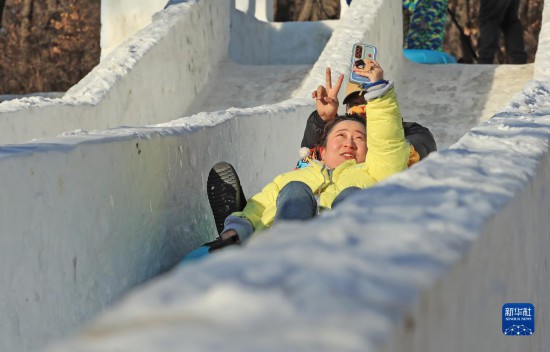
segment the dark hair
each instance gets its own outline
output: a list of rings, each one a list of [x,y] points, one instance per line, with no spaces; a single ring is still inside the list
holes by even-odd
[[[336,118],[326,124],[318,143],[318,146],[326,147],[327,138],[330,133],[337,124],[343,121],[355,121],[360,123],[366,127],[366,118],[358,114],[347,114],[343,115],[337,115]]]

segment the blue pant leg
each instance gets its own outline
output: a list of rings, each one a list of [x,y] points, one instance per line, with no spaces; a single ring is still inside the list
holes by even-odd
[[[351,186],[353,187],[349,187],[340,192],[333,202],[331,208],[334,208],[346,198],[353,193],[358,192],[356,191],[362,190],[358,187]]]
[[[283,187],[279,193],[276,203],[277,209],[274,221],[276,222],[280,220],[306,220],[315,216],[317,212],[317,202],[309,186],[302,182],[298,181],[292,181]]]

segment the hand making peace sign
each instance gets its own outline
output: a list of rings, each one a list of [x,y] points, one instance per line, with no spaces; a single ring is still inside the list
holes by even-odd
[[[320,116],[323,120],[328,121],[334,119],[337,114],[339,104],[338,97],[338,93],[341,87],[344,78],[344,74],[340,74],[334,87],[332,85],[331,74],[331,70],[328,66],[326,69],[326,86],[319,85],[317,89],[312,94],[312,98],[316,98],[316,103],[317,111]]]

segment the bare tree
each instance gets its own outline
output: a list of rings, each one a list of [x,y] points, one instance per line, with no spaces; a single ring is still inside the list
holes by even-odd
[[[76,83],[99,62],[100,0],[11,0],[6,3],[4,21],[5,31],[0,37],[0,81],[0,94],[14,94],[47,91],[64,91]]]

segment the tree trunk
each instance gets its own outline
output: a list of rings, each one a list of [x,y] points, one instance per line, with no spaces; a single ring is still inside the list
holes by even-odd
[[[5,2],[5,0],[0,0],[0,30],[2,27],[2,21],[4,8]]]
[[[310,21],[312,18],[312,16],[313,0],[305,0],[302,8],[298,17],[297,21]]]

